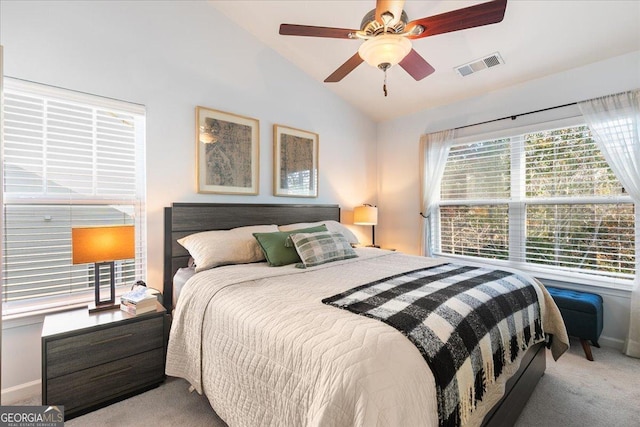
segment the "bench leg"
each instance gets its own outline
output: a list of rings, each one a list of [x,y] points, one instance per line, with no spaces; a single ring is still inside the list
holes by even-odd
[[[591,348],[589,343],[586,339],[582,339],[582,337],[580,340],[587,359],[590,361],[592,361],[594,360],[592,355]]]

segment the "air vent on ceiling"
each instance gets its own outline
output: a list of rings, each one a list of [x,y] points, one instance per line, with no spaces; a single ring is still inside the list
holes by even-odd
[[[500,64],[504,64],[504,61],[498,52],[496,52],[485,57],[457,67],[454,67],[458,74],[464,77],[482,70],[488,68],[496,66]]]

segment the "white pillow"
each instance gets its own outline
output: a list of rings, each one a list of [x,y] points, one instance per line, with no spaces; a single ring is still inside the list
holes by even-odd
[[[198,272],[222,265],[233,264],[239,264],[264,261],[265,257],[252,233],[260,233],[277,232],[279,228],[275,225],[258,225],[253,226],[240,227],[229,230],[218,230],[196,233],[177,240],[179,244],[186,248],[195,261],[195,271]]]
[[[342,234],[350,244],[357,244],[359,243],[358,239],[352,231],[342,224],[336,221],[332,220],[323,221],[310,223],[297,223],[285,225],[278,226],[279,231],[289,231],[317,226],[325,224],[329,232],[336,232]]]

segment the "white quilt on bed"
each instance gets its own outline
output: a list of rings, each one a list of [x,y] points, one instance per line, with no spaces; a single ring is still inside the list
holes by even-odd
[[[409,340],[393,328],[381,322],[322,304],[322,299],[360,285],[408,270],[438,264],[445,261],[371,249],[358,249],[359,258],[327,264],[304,270],[293,266],[269,267],[264,263],[222,267],[198,273],[184,286],[174,315],[167,357],[166,373],[189,381],[199,393],[205,393],[217,413],[231,426],[438,426],[437,409],[433,376],[420,353]],[[559,311],[542,287],[539,293],[545,331],[556,334],[554,357],[564,351],[567,340]],[[518,367],[519,363],[514,363],[493,390],[489,390],[469,425],[478,425],[486,413],[501,397],[505,381]]]

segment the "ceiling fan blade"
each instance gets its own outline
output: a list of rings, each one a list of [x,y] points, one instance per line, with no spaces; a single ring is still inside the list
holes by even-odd
[[[357,52],[349,59],[328,77],[323,81],[326,83],[335,82],[339,82],[359,65],[364,61]]]
[[[424,30],[421,34],[407,36],[411,39],[417,39],[444,33],[482,26],[500,22],[503,20],[506,8],[507,0],[495,0],[488,2],[420,19],[409,22],[406,26],[406,31],[410,31],[417,25],[423,26]]]
[[[305,36],[316,37],[335,38],[350,39],[349,34],[357,31],[358,30],[327,27],[312,26],[289,24],[282,24],[281,23],[279,33],[281,35]]]
[[[379,23],[383,24],[384,22],[380,15],[386,12],[391,12],[393,15],[393,19],[386,24],[390,26],[398,22],[401,17],[405,1],[406,0],[377,0],[376,5],[376,9],[375,18]]]
[[[412,49],[408,55],[398,64],[417,81],[421,80],[436,71],[424,58],[413,49]]]

